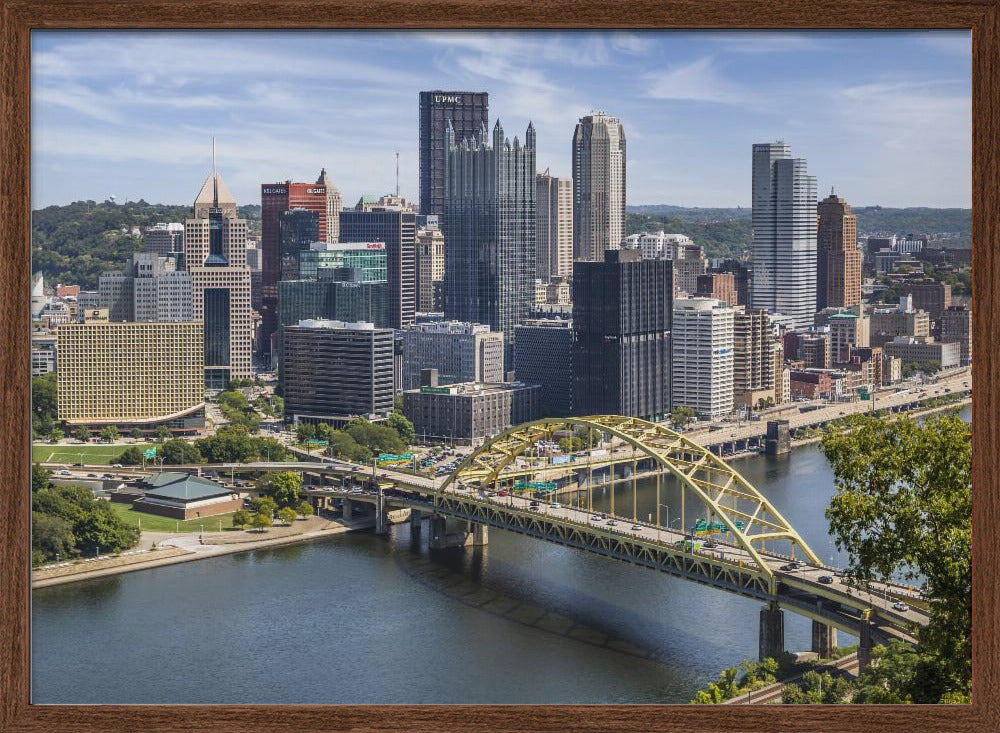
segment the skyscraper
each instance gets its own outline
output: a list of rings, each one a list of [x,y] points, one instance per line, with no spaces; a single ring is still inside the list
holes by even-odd
[[[300,264],[304,251],[309,251],[312,243],[321,242],[319,230],[320,216],[316,213],[305,209],[295,208],[282,212],[279,219],[280,257],[280,280],[297,279],[300,275]]]
[[[369,211],[353,210],[340,211],[340,242],[381,242],[385,244],[389,298],[387,325],[393,328],[405,328],[414,323],[416,298],[415,268],[416,246],[416,214],[410,211],[392,210],[376,207]]]
[[[485,123],[475,137],[458,140],[450,127],[447,134],[446,191],[443,229],[445,238],[445,314],[448,319],[487,324],[506,335],[508,363],[512,360],[513,327],[527,318],[534,295],[536,242],[535,133],[533,125],[529,122],[523,146],[515,136],[513,143],[505,137],[499,119],[494,127],[491,146]]]
[[[335,245],[339,240],[339,213],[343,207],[343,203],[341,194],[339,190],[330,180],[325,168],[322,168],[320,175],[317,180],[317,184],[325,187],[327,207],[326,214],[327,229],[325,242]]]
[[[550,176],[547,168],[546,172],[536,175],[536,209],[537,215],[536,234],[537,240],[536,273],[538,277],[547,280],[558,277],[568,277],[572,275],[573,248],[573,197],[572,180]]]
[[[194,217],[185,221],[185,262],[192,279],[193,319],[204,322],[204,362],[206,387],[223,390],[232,378],[252,378],[252,329],[250,305],[250,271],[246,264],[247,221],[237,218],[236,202],[218,173],[213,172],[206,180],[195,200]]]
[[[672,263],[665,260],[643,260],[638,250],[605,251],[602,262],[574,262],[573,291],[573,412],[578,415],[617,414],[652,420],[660,420],[670,412],[670,344],[672,285]]]
[[[573,194],[573,257],[578,260],[601,261],[606,250],[619,248],[625,236],[626,143],[624,129],[617,118],[597,112],[580,119],[575,129],[572,146]]]
[[[817,204],[818,222],[817,245],[817,295],[816,310],[828,307],[850,307],[861,303],[861,279],[862,255],[857,246],[857,218],[843,198],[836,197],[832,190],[830,195]]]
[[[734,359],[734,309],[721,301],[708,298],[682,298],[674,301],[672,321],[672,404],[676,407],[691,407],[701,417],[717,418],[728,414],[733,410],[734,398],[733,365]]]
[[[753,145],[752,200],[753,239],[752,243],[753,275],[751,302],[753,307],[785,316],[789,324],[801,328],[810,326],[816,309],[816,179],[807,174],[806,160],[791,157],[791,147],[780,141]]]
[[[284,212],[293,209],[303,209],[315,213],[319,218],[318,241],[328,241],[328,211],[331,204],[325,184],[317,183],[296,183],[286,181],[261,185],[261,230],[262,274],[261,278],[262,302],[261,346],[265,352],[270,352],[270,338],[276,328],[277,282],[282,278],[281,227],[281,217]],[[319,179],[326,177],[324,169]]]
[[[457,140],[476,136],[482,126],[488,124],[488,92],[462,92],[437,90],[419,92],[419,194],[421,214],[441,214],[444,210],[445,188],[445,166],[446,146],[445,137],[448,124],[452,125]]]

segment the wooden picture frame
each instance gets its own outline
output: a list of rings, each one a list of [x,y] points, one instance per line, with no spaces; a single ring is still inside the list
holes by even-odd
[[[349,730],[466,731],[478,730],[705,731],[977,731],[1000,730],[1000,448],[1000,370],[995,366],[1000,338],[1000,268],[995,251],[1000,245],[1000,150],[1000,0],[623,0],[619,2],[567,0],[421,0],[372,3],[361,0],[293,0],[282,2],[251,0],[0,0],[0,84],[0,241],[0,377],[2,384],[0,419],[0,731],[145,731]],[[973,207],[976,367],[974,383],[977,417],[974,432],[974,580],[973,609],[974,703],[967,706],[436,706],[39,706],[30,704],[30,391],[29,387],[30,189],[30,34],[33,29],[466,28],[621,28],[972,29],[973,50]]]

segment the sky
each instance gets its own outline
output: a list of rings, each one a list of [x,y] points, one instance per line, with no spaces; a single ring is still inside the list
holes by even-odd
[[[971,33],[966,31],[878,32],[667,32],[239,31],[35,31],[32,35],[32,208],[89,199],[145,200],[152,203],[190,204],[211,169],[211,137],[216,136],[218,169],[240,203],[260,203],[260,183],[287,180],[314,181],[324,166],[350,206],[364,194],[393,193],[398,150],[401,195],[415,202],[418,196],[418,94],[420,90],[489,91],[491,125],[498,116],[508,136],[521,138],[530,119],[537,130],[537,167],[557,175],[570,175],[572,133],[578,119],[596,109],[620,118],[627,138],[627,203],[713,207],[750,206],[752,143],[785,140],[795,157],[805,158],[822,198],[833,188],[852,205],[971,207]]]

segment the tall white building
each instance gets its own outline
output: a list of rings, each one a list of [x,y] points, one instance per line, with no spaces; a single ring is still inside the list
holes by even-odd
[[[812,324],[816,304],[817,256],[817,197],[815,177],[807,175],[806,159],[792,158],[790,146],[780,142],[753,144],[752,198],[752,215],[753,237],[752,245],[753,277],[751,300],[752,307],[783,315],[791,325],[801,329]]]
[[[721,300],[697,298],[676,298],[673,303],[672,320],[672,407],[692,407],[700,417],[716,418],[731,413],[734,407],[734,309]]]
[[[404,363],[403,389],[412,389],[421,386],[420,373],[422,369],[437,369],[439,384],[470,382],[498,383],[504,381],[504,355],[505,341],[503,332],[491,331],[488,325],[454,321],[443,321],[418,324],[412,328],[401,331]]]
[[[619,249],[625,236],[626,174],[626,140],[623,126],[618,119],[599,112],[581,118],[575,129],[572,147],[573,185],[573,255],[576,260],[603,261],[603,253],[610,249]]]
[[[573,256],[573,188],[571,179],[552,177],[547,168],[544,173],[536,174],[536,273],[538,277],[547,280],[558,277],[571,277]]]
[[[326,186],[326,191],[327,235],[326,239],[327,243],[335,244],[339,242],[339,227],[340,212],[343,207],[342,196],[339,190],[330,180],[325,168],[322,168],[317,183]]]
[[[233,378],[252,378],[251,273],[246,261],[247,220],[238,218],[235,200],[219,174],[213,173],[206,180],[195,200],[193,218],[185,221],[184,246],[186,268],[192,278],[193,318],[204,323],[204,365],[206,387],[223,390]]]

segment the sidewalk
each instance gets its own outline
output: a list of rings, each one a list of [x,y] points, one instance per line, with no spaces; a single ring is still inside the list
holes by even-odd
[[[147,534],[157,535],[157,549],[133,550],[128,554],[75,563],[64,563],[59,566],[33,571],[32,588],[39,588],[142,570],[211,557],[314,540],[354,530],[364,529],[374,526],[374,517],[348,522],[314,517],[286,527],[276,527],[264,533],[249,530],[209,534],[204,534],[204,544],[198,533],[172,535],[161,533],[144,533],[138,547],[151,546],[154,538],[146,538]]]

